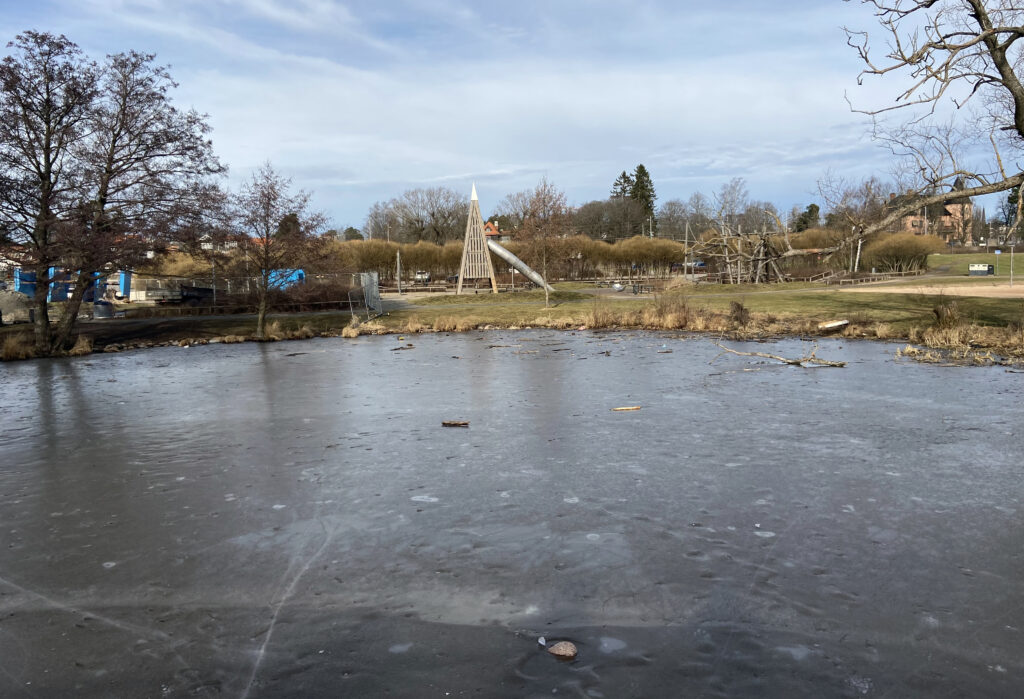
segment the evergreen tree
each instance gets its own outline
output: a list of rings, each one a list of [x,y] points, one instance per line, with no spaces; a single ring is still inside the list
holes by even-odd
[[[633,182],[629,194],[630,198],[639,203],[643,208],[645,216],[649,218],[654,224],[656,193],[649,173],[643,164],[638,164],[635,170],[632,178]]]
[[[613,184],[611,192],[611,198],[616,199],[623,199],[631,196],[634,185],[634,179],[624,170]]]
[[[808,205],[804,212],[797,216],[793,223],[793,228],[795,232],[801,232],[811,228],[815,228],[819,225],[820,209],[818,205],[813,203]]]
[[[1008,191],[1005,201],[1001,203],[1000,210],[1002,221],[1006,226],[1012,225],[1015,217],[1018,204],[1020,186],[1018,185]]]

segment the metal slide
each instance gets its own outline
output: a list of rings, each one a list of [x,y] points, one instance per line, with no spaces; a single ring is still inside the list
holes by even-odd
[[[523,274],[534,283],[541,288],[545,288],[550,292],[556,291],[538,273],[528,266],[519,258],[493,240],[486,240],[489,250],[505,261],[515,269]]]

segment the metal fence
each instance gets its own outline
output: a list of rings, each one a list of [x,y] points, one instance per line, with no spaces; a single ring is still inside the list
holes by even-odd
[[[383,314],[383,306],[381,298],[378,272],[366,272],[353,275],[353,281],[360,285],[349,292],[349,300],[353,315],[356,311],[357,304],[365,308],[367,320]]]

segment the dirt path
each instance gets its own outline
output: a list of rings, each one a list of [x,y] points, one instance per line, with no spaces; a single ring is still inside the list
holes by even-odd
[[[865,285],[838,289],[845,293],[893,293],[935,295],[987,297],[994,298],[1024,298],[1024,279],[1010,287],[1008,281],[985,283],[949,285],[930,285],[926,284],[916,285]]]

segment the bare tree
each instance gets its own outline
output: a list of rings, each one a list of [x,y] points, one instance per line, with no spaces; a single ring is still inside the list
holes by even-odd
[[[63,36],[27,30],[7,46],[15,51],[0,63],[0,209],[10,242],[23,247],[25,267],[35,272],[34,305],[35,309],[34,342],[37,353],[48,354],[52,351],[52,333],[48,309],[50,271],[62,258],[62,234],[66,234],[67,216],[75,204],[82,177],[80,161],[72,156],[74,147],[91,133],[88,122],[96,95],[97,67],[85,58],[77,46]]]
[[[370,238],[388,239],[398,242],[414,243],[422,240],[439,244],[449,241],[460,240],[464,232],[465,222],[469,208],[469,202],[465,195],[444,187],[408,189],[400,196],[385,202],[377,202],[371,208],[363,229]]]
[[[540,261],[542,278],[547,279],[548,258],[551,252],[553,239],[567,236],[571,229],[572,214],[565,193],[543,177],[535,188],[507,195],[499,204],[497,208],[498,214],[508,216],[516,225],[516,239],[525,243],[529,252],[526,258]],[[545,286],[545,304],[549,304],[549,292]]]
[[[469,202],[465,195],[444,187],[414,189],[407,191],[396,201],[395,208],[402,227],[403,237],[411,242],[423,240],[439,244],[452,240],[459,240],[463,236],[469,209]]]
[[[391,232],[393,228],[398,241],[398,218],[391,201],[387,202],[375,202],[371,207],[363,226],[363,231],[368,239],[391,240]]]
[[[66,303],[52,345],[58,349],[68,345],[86,287],[96,274],[114,267],[133,268],[151,252],[162,247],[175,232],[173,221],[182,209],[208,205],[217,188],[210,189],[208,178],[225,170],[213,154],[206,118],[193,110],[181,112],[170,101],[170,90],[177,86],[165,68],[154,64],[155,55],[130,52],[109,56],[103,68],[99,94],[87,121],[90,136],[76,144],[75,157],[81,162],[77,204],[62,242],[63,264],[78,273],[74,290]]]
[[[663,203],[658,211],[658,236],[682,241],[686,236],[688,221],[688,211],[685,203],[679,199],[672,199]]]
[[[848,253],[848,264],[843,263],[852,272],[858,272],[863,243],[868,235],[879,230],[878,222],[884,220],[890,208],[886,206],[885,192],[890,188],[873,176],[858,182],[852,182],[828,171],[818,182],[818,192],[829,208],[826,219],[830,227],[837,232],[839,243],[831,252],[844,251]]]
[[[291,179],[281,176],[268,161],[258,169],[235,197],[236,219],[239,230],[244,236],[242,249],[256,270],[255,284],[258,303],[256,336],[262,339],[265,335],[266,316],[271,292],[286,285],[289,280],[283,270],[290,270],[300,265],[314,254],[319,240],[316,235],[324,228],[325,218],[322,213],[310,211],[309,204],[310,195],[302,191],[291,193]]]
[[[958,177],[965,185],[959,196],[972,197],[1007,190],[1024,182],[1024,173],[1015,159],[1024,153],[1024,86],[1020,81],[1021,53],[1016,43],[1024,36],[1024,8],[1011,0],[861,0],[872,8],[885,38],[886,54],[879,59],[872,51],[868,32],[847,30],[848,42],[866,65],[857,82],[875,76],[902,83],[896,96],[889,103],[854,110],[872,116],[875,136],[908,161],[918,183],[920,197],[889,209],[888,213],[866,227],[865,235],[881,230],[914,209],[944,202]],[[963,154],[971,152],[979,137],[987,140],[991,155],[975,166]],[[949,118],[951,107],[957,112]]]
[[[594,238],[609,241],[621,240],[639,234],[641,223],[646,220],[642,204],[629,197],[612,197],[608,199],[588,202],[577,209],[573,216],[576,229]],[[518,226],[520,222],[513,220],[513,227]]]
[[[187,207],[203,206],[209,199],[208,178],[224,170],[212,153],[205,116],[178,110],[171,103],[170,91],[176,86],[165,68],[154,65],[154,56],[132,52],[110,56],[101,68],[81,57],[78,48],[64,37],[26,31],[11,44],[17,52],[2,61],[0,99],[0,172],[6,184],[0,203],[5,226],[19,233],[15,241],[29,248],[28,266],[36,271],[35,305],[36,309],[35,343],[38,354],[58,353],[70,344],[83,297],[97,276],[116,267],[131,268],[164,243]],[[64,304],[56,328],[51,326],[47,301],[52,267],[73,271],[74,291]]]
[[[734,178],[722,185],[714,197],[716,235],[710,245],[706,248],[706,252],[722,259],[729,281],[738,281],[743,275],[740,259],[737,253],[742,251],[740,216],[750,200],[744,178]]]

